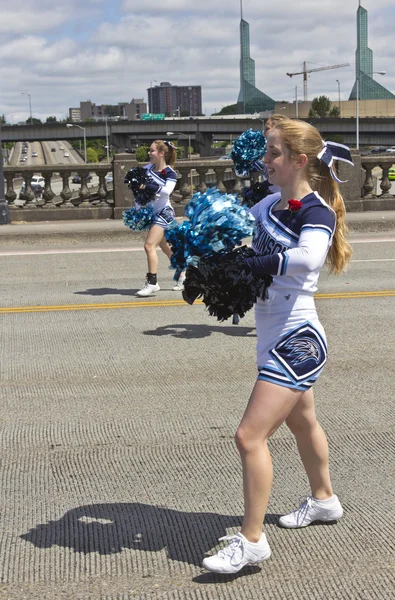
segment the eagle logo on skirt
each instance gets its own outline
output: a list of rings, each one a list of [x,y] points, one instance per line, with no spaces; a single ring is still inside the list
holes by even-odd
[[[300,337],[291,339],[286,342],[283,347],[287,349],[289,358],[293,364],[299,364],[311,359],[315,361],[317,365],[320,361],[321,357],[321,349],[318,343],[310,337]]]

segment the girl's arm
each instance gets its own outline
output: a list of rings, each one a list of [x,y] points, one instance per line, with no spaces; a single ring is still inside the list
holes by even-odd
[[[297,247],[274,255],[258,256],[245,259],[245,263],[250,269],[253,275],[257,276],[261,276],[265,274],[276,275],[293,275],[315,271],[324,265],[331,239],[330,234],[322,230],[306,229],[301,232]]]

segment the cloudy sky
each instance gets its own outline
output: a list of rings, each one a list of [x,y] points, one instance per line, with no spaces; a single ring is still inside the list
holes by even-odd
[[[0,0],[0,114],[5,114],[9,124],[29,118],[29,98],[20,92],[28,92],[31,96],[33,117],[44,119],[51,114],[64,119],[70,107],[79,106],[80,101],[89,100],[97,104],[110,104],[142,97],[146,100],[150,82],[168,81],[175,85],[202,85],[203,112],[208,115],[226,105],[236,102],[239,89],[239,40],[240,0],[66,0],[25,0],[21,2]],[[310,68],[350,62],[349,67],[310,74],[308,82],[309,99],[323,93],[335,101],[338,97],[337,78],[340,82],[341,99],[348,99],[354,80],[356,37],[356,12],[359,2],[354,0],[279,0],[270,3],[258,0],[243,0],[244,19],[250,23],[251,55],[256,64],[256,86],[276,100],[294,100],[297,85],[299,98],[303,95],[302,76],[287,77],[286,73],[300,71],[305,60]],[[362,4],[369,12],[369,45],[374,54],[374,69],[388,71],[385,76],[375,75],[381,83],[395,93],[394,41],[395,5],[393,0],[363,0]]]

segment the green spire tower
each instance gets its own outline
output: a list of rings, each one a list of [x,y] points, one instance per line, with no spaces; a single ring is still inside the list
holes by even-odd
[[[395,99],[395,95],[388,90],[373,79],[373,52],[368,46],[368,11],[361,6],[361,1],[359,0],[359,6],[357,12],[357,38],[356,61],[356,80],[350,95],[349,100],[356,100],[357,94],[357,87],[359,87],[359,100]]]
[[[240,90],[238,98],[237,107],[238,112],[245,114],[270,110],[274,110],[275,101],[255,87],[255,62],[250,55],[250,42],[249,23],[243,19],[243,13],[242,0],[240,0],[241,15],[240,28],[240,46],[241,50],[240,67]]]

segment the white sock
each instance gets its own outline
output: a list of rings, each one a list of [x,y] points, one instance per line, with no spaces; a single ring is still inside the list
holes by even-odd
[[[323,500],[318,499],[314,497],[311,498],[315,501],[314,502],[320,503],[318,504],[328,505],[332,504],[335,500],[335,495],[332,495],[330,498]]]

